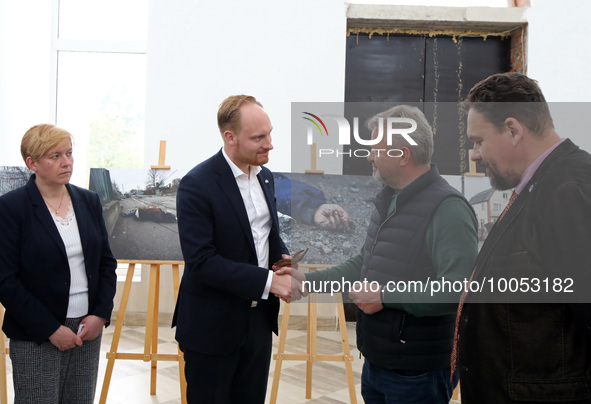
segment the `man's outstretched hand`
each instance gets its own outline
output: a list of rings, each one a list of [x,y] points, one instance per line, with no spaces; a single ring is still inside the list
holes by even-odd
[[[305,275],[297,270],[297,265],[293,267],[285,266],[277,268],[273,267],[274,273],[274,280],[276,276],[282,278],[284,277],[289,280],[289,294],[288,296],[276,294],[276,296],[287,302],[296,301],[308,295],[307,291],[304,290],[303,281],[305,281]],[[271,291],[274,289],[272,284]]]

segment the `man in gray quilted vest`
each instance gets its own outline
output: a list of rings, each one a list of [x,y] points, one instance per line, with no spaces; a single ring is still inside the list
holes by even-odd
[[[442,178],[431,161],[433,150],[433,132],[423,113],[415,107],[400,105],[378,114],[367,122],[373,139],[382,138],[373,147],[368,159],[373,165],[373,177],[385,185],[376,197],[365,243],[359,254],[337,266],[321,271],[305,274],[293,270],[291,275],[302,280],[310,291],[317,291],[335,280],[352,286],[349,296],[358,306],[357,331],[357,345],[365,359],[362,375],[362,395],[365,403],[448,403],[457,383],[457,377],[450,377],[450,366],[458,293],[438,294],[426,289],[438,282],[462,282],[470,275],[478,249],[477,234],[477,223],[473,210],[465,198]],[[416,146],[401,136],[393,136],[389,145],[386,125],[398,125],[387,118],[402,118],[413,119],[418,127],[410,135]]]

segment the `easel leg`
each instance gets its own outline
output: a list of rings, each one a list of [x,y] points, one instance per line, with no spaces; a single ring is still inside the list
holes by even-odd
[[[459,399],[460,387],[460,386],[459,381],[456,387],[453,392],[452,396],[452,400],[457,400]]]
[[[187,385],[184,370],[184,359],[182,351],[178,347],[179,363],[179,375],[181,395],[181,404],[187,404],[186,397],[186,389]],[[180,286],[180,282],[179,265],[175,263],[172,267],[173,287],[174,291],[175,305],[177,300]]]
[[[312,376],[313,364],[316,360],[317,350],[317,312],[316,295],[314,294],[309,295],[308,310],[307,348],[306,379],[306,399],[311,399],[312,391]]]
[[[111,347],[109,352],[107,355],[108,361],[100,397],[99,404],[105,404],[115,361],[119,342],[122,330],[127,305],[130,293],[135,266],[134,263],[129,264],[119,310],[117,318],[115,330],[113,335]]]
[[[151,396],[156,394],[157,362],[158,346],[159,320],[159,298],[160,274],[161,274],[159,264],[156,268],[157,275],[156,276],[155,305],[154,305],[152,341],[152,350],[151,379]]]
[[[342,295],[337,293],[337,308],[339,323],[339,327],[341,335],[343,352],[348,385],[351,404],[357,404],[357,399],[355,389],[355,385],[352,364],[353,359],[350,352],[347,330],[346,320],[345,316]]]
[[[0,329],[0,393],[0,404],[8,404],[7,391],[7,385],[6,362],[6,338],[4,333]],[[4,308],[0,305],[0,324],[2,324],[4,316]]]
[[[280,333],[278,344],[278,350],[275,358],[276,362],[270,400],[270,404],[275,404],[277,400],[279,382],[285,348],[289,319],[290,311],[290,303],[285,303],[283,309],[282,323]]]
[[[150,275],[148,299],[148,305],[145,336],[144,361],[151,361],[151,373],[150,394],[155,396],[156,392],[157,360],[152,355],[157,353],[158,318],[159,280],[160,266],[157,264],[151,264],[150,269]]]

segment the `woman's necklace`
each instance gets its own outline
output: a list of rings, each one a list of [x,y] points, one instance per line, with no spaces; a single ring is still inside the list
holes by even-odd
[[[57,209],[52,205],[51,205],[47,199],[43,198],[47,205],[52,209],[53,209],[56,215],[59,215],[59,209],[61,208],[63,201],[65,193],[65,187],[64,187],[60,201],[59,205],[58,205]]]

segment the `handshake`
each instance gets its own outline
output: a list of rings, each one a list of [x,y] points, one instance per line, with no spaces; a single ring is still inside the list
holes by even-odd
[[[294,254],[293,258],[287,255],[283,255],[283,259],[274,263],[272,268],[274,272],[270,292],[285,302],[297,301],[309,294],[305,289],[305,275],[298,271],[297,267],[299,262],[303,257],[307,251],[307,249]],[[360,310],[369,315],[376,313],[384,308],[382,296],[383,291],[382,288],[376,290],[364,288],[359,290],[353,290],[349,291],[348,296],[351,301],[357,305]]]
[[[288,255],[283,255],[281,260],[274,263],[272,269],[274,272],[270,292],[282,300],[286,302],[296,301],[308,295],[304,288],[305,275],[298,271],[297,267],[299,262],[307,252],[307,249],[298,252],[292,257]]]

